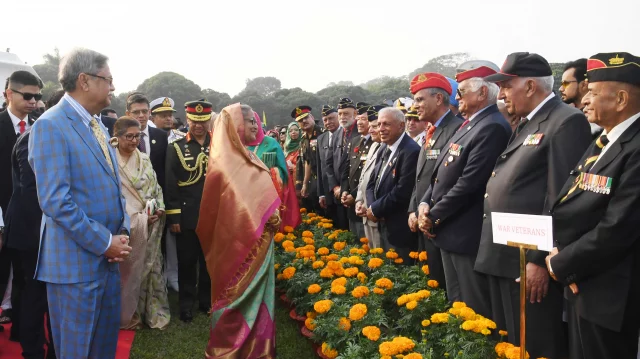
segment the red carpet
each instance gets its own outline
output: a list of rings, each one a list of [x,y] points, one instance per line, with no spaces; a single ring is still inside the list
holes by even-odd
[[[22,359],[22,350],[20,344],[15,342],[9,341],[9,337],[11,325],[4,325],[5,331],[0,333],[0,359]],[[121,330],[119,334],[117,350],[116,359],[128,359],[135,334],[135,331],[127,331]]]

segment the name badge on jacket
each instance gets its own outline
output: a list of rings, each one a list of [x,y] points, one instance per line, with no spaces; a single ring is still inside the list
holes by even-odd
[[[579,178],[578,185],[581,190],[588,191],[601,194],[610,194],[612,186],[613,179],[610,177],[587,173],[582,172]]]
[[[540,144],[542,139],[544,135],[543,133],[538,133],[540,134],[531,134],[527,136],[523,143],[523,146],[536,146]]]
[[[433,150],[427,150],[426,153],[426,159],[429,160],[437,160],[440,154],[440,150],[439,149],[435,149]]]

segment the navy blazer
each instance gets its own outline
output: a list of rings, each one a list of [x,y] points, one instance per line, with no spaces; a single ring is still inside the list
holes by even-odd
[[[483,207],[486,184],[491,174],[497,159],[507,145],[511,134],[511,127],[495,105],[491,105],[478,115],[467,125],[456,132],[442,151],[437,159],[430,186],[421,201],[430,205],[429,218],[434,222],[434,243],[440,248],[450,252],[476,256],[480,240],[483,221]]]
[[[390,243],[399,247],[408,247],[416,244],[415,236],[410,230],[407,224],[407,213],[413,188],[415,184],[415,177],[420,147],[409,135],[405,134],[398,147],[398,148],[390,159],[390,166],[384,173],[376,190],[376,180],[381,169],[385,164],[380,162],[388,146],[383,144],[378,151],[376,166],[367,185],[367,200],[374,215],[378,218],[383,220],[393,235],[389,240]]]
[[[42,211],[38,201],[35,175],[28,162],[28,144],[31,128],[22,134],[18,139],[12,152],[11,159],[12,166],[13,188],[12,195],[5,215],[6,239],[6,247],[21,250],[38,250],[40,237],[40,226],[42,218]]]

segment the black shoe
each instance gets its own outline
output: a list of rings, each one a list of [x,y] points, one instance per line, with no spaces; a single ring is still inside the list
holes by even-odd
[[[191,310],[185,310],[187,311],[182,311],[180,315],[180,320],[186,323],[188,323],[192,322],[193,318],[193,315]]]
[[[209,310],[210,310],[208,306],[201,306],[203,305],[199,306],[198,310],[203,313],[208,315],[209,314]]]

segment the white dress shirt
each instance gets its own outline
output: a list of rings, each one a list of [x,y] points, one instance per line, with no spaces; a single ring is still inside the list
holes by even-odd
[[[11,112],[9,108],[7,108],[7,111],[11,119],[14,126],[15,133],[18,135],[20,134],[20,127],[19,122],[24,121],[25,123],[25,131],[30,128],[30,125],[28,119],[28,115],[23,119],[18,118],[18,117]]]
[[[531,120],[535,115],[543,106],[545,104],[555,96],[556,95],[552,92],[551,94],[547,96],[544,100],[540,102],[536,108],[535,108],[526,116],[527,120]]]
[[[426,130],[422,132],[414,138],[413,139],[417,144],[421,146],[424,144],[423,142],[426,136]]]
[[[472,115],[468,120],[470,122],[489,107],[493,105],[488,105]],[[533,110],[536,111],[538,110]]]
[[[608,142],[606,146],[602,150],[598,158],[592,167],[596,165],[597,163],[603,156],[611,146],[612,144],[616,142],[619,137],[640,117],[640,113],[637,113],[628,119],[624,121],[612,128],[610,133],[603,132],[603,135],[607,135]]]

